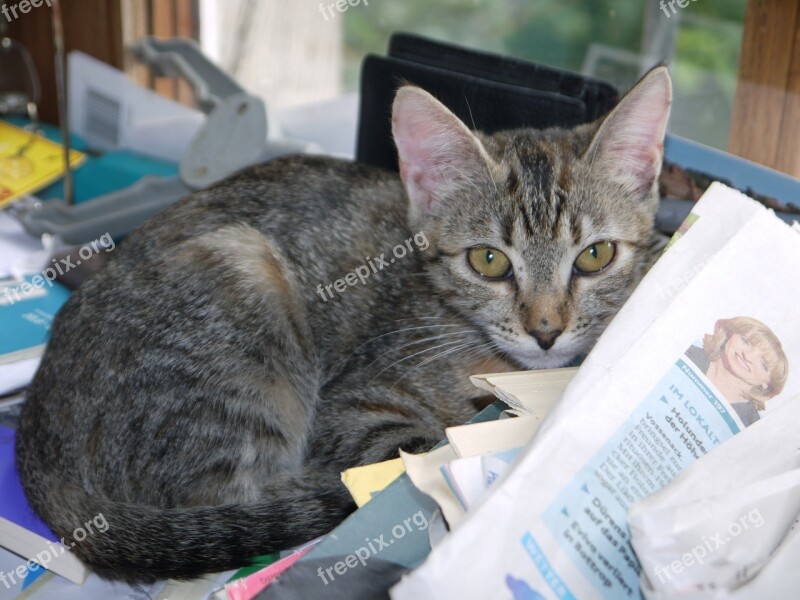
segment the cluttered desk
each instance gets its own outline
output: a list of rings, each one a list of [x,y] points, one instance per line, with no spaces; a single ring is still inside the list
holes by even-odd
[[[35,72],[25,71],[21,80],[8,82],[12,92],[4,96],[4,117],[0,122],[0,190],[0,257],[0,318],[3,334],[0,343],[0,426],[15,428],[25,389],[39,365],[53,318],[73,289],[101,266],[118,241],[147,218],[195,189],[209,185],[242,167],[287,152],[322,151],[343,156],[353,156],[356,110],[355,96],[275,113],[297,142],[283,138],[273,122],[268,136],[265,103],[249,95],[216,68],[212,70],[194,45],[178,40],[170,47],[156,40],[142,40],[135,51],[154,68],[178,71],[196,86],[199,107],[191,109],[130,83],[123,74],[78,51],[69,55],[69,121],[75,124],[69,133],[70,183],[65,186],[62,133],[58,127],[39,122],[34,111],[38,87]],[[43,579],[54,578],[36,597],[131,597],[142,592],[141,587],[110,586],[94,575],[82,586],[49,574]],[[24,50],[8,39],[0,51],[3,67],[16,58],[32,69]],[[41,569],[16,578],[17,586],[0,586],[0,595],[25,590],[47,572]],[[20,557],[1,548],[2,572],[14,573]],[[230,160],[221,160],[222,150],[231,145],[228,135],[236,136]],[[75,578],[83,581],[87,573],[78,565]],[[220,587],[212,577],[200,589]],[[322,131],[320,142],[307,141],[315,131]],[[332,114],[337,118],[321,124],[320,117]],[[3,461],[13,460],[13,454],[4,455]]]
[[[600,118],[619,102],[618,92],[607,83],[398,33],[386,57],[371,56],[364,62],[361,95],[335,100],[336,111],[314,106],[274,113],[219,70],[190,42],[142,39],[132,52],[152,69],[190,81],[198,101],[192,110],[130,83],[123,74],[78,52],[63,60],[70,77],[63,106],[69,132],[36,121],[34,91],[8,108],[0,125],[0,203],[0,329],[0,476],[4,478],[0,517],[0,553],[0,598],[354,598],[413,598],[674,597],[675,590],[724,589],[741,598],[780,593],[800,584],[790,564],[800,551],[795,519],[800,510],[797,453],[791,441],[795,432],[779,423],[800,422],[800,381],[792,370],[754,384],[771,390],[756,399],[749,422],[725,393],[724,369],[736,370],[710,351],[712,337],[722,347],[738,334],[749,346],[781,341],[763,359],[778,363],[800,345],[792,315],[798,282],[789,281],[768,298],[742,295],[736,281],[745,277],[756,290],[775,285],[776,272],[799,273],[795,218],[799,213],[797,180],[683,139],[667,135],[656,226],[673,241],[580,366],[505,373],[473,373],[472,385],[496,400],[466,424],[445,428],[446,439],[433,450],[344,470],[341,478],[359,509],[326,536],[258,558],[245,568],[206,575],[188,582],[112,583],[92,572],[69,551],[53,550],[60,541],[29,509],[14,468],[14,434],[25,395],[46,347],[53,318],[75,289],[105,264],[131,231],[190,193],[213,186],[243,168],[288,154],[338,155],[390,171],[399,169],[389,119],[398,79],[419,83],[443,102],[425,105],[489,133],[517,126],[573,126]],[[104,535],[110,525],[99,515],[83,524],[83,538]],[[727,540],[713,548],[696,542],[722,536]],[[494,111],[500,91],[511,112]],[[751,365],[745,350],[729,359]],[[471,550],[484,544],[494,550],[488,556]]]

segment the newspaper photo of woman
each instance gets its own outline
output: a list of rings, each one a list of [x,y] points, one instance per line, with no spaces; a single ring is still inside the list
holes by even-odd
[[[777,395],[782,391],[788,376],[788,360],[783,350],[781,342],[772,330],[759,320],[750,317],[741,316],[716,321],[713,334],[704,334],[702,347],[693,345],[685,353],[702,371],[731,405],[744,424],[748,426],[760,418],[759,412],[765,409],[767,400]]]

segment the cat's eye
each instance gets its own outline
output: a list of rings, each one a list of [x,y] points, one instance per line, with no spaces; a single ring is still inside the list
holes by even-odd
[[[494,248],[482,247],[469,250],[467,256],[469,264],[476,272],[484,277],[491,279],[502,279],[510,275],[512,269],[510,260],[504,253]]]
[[[577,272],[583,274],[590,274],[599,272],[609,265],[614,258],[616,249],[613,242],[604,241],[592,244],[583,250],[574,262],[574,266]]]

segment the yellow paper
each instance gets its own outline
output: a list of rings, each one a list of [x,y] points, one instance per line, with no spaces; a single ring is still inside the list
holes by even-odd
[[[63,149],[61,145],[0,120],[0,208],[18,198],[38,191],[62,177],[64,172]],[[73,169],[80,165],[86,158],[82,152],[70,151],[70,164]]]
[[[341,474],[342,481],[359,507],[371,500],[374,493],[380,492],[404,472],[403,460],[398,458],[379,463],[349,469]]]

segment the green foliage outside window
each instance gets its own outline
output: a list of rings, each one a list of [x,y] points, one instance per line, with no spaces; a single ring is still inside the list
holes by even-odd
[[[345,46],[345,85],[349,90],[357,88],[359,64],[366,53],[385,53],[388,38],[394,31],[408,31],[464,45],[515,56],[577,72],[582,72],[592,44],[634,58],[642,53],[646,17],[644,8],[652,3],[651,22],[660,28],[678,25],[672,68],[676,91],[675,111],[671,126],[672,132],[725,149],[736,81],[746,0],[695,0],[682,9],[675,5],[679,15],[667,17],[658,7],[657,0],[372,0],[367,6],[360,4],[343,15]],[[623,90],[638,77],[639,65],[599,65],[594,74],[610,80]]]

